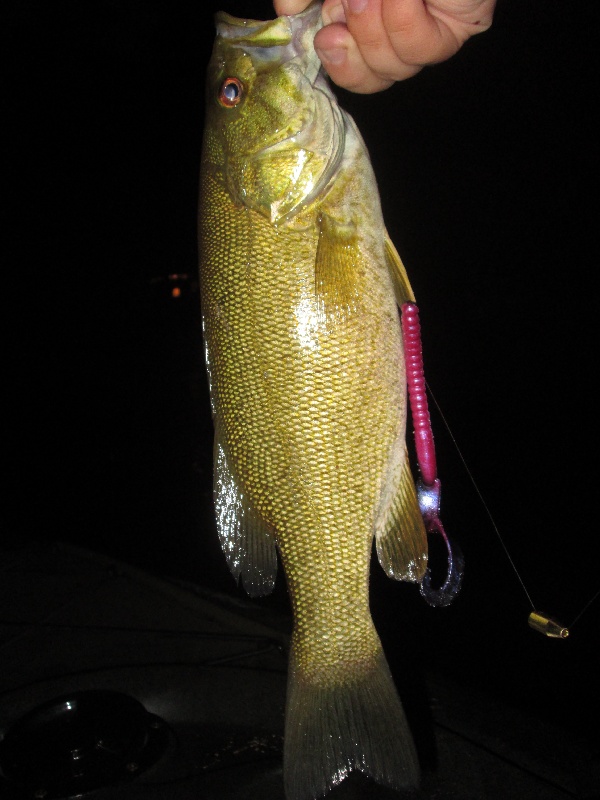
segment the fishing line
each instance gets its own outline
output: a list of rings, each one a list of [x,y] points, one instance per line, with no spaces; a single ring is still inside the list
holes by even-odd
[[[575,623],[579,620],[592,604],[600,595],[600,588],[593,597],[585,604],[583,608],[571,623],[569,628],[572,628]]]
[[[528,590],[505,543],[489,507],[485,500],[463,455],[455,437],[429,384],[426,382],[427,390],[440,416],[475,491],[488,517],[493,529],[524,592],[532,609],[529,619],[530,626],[547,636],[554,638],[567,638],[570,630],[579,620],[600,595],[600,589],[591,598],[573,620],[569,626],[565,627],[543,614],[538,613]]]

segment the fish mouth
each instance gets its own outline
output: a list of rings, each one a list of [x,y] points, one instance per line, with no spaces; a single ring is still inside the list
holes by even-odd
[[[321,14],[321,2],[315,1],[302,12],[292,16],[282,16],[266,21],[238,18],[221,11],[214,16],[217,35],[231,44],[243,47],[251,47],[258,61],[267,65],[271,63],[284,63],[296,60],[302,62],[302,71],[306,79],[314,86],[321,72],[321,65],[313,44],[315,34],[323,25]],[[324,77],[322,82],[327,86]]]

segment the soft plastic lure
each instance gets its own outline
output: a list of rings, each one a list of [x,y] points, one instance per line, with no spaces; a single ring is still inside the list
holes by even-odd
[[[418,306],[411,301],[402,305],[402,323],[409,398],[414,427],[415,446],[421,478],[416,485],[420,510],[428,533],[442,535],[447,551],[447,573],[443,584],[437,589],[431,588],[431,570],[427,570],[421,582],[421,594],[431,606],[446,606],[451,603],[460,589],[464,568],[464,560],[458,545],[448,538],[440,518],[440,504],[441,484],[438,478],[435,450],[426,394]],[[569,626],[564,625],[546,613],[536,610],[529,593],[501,537],[494,520],[457,446],[461,459],[498,537],[532,607],[528,620],[529,627],[548,638],[567,639],[573,626],[600,595],[600,590],[592,597]]]
[[[416,453],[421,477],[416,486],[419,505],[428,533],[442,535],[447,551],[447,568],[446,577],[442,585],[436,589],[432,588],[430,567],[428,568],[421,582],[420,591],[425,600],[432,606],[447,606],[454,600],[460,588],[464,570],[464,560],[459,547],[451,541],[444,529],[440,516],[441,490],[441,483],[437,475],[437,467],[434,443],[426,394],[418,306],[414,303],[404,303],[401,308],[407,379],[410,405],[413,422]]]

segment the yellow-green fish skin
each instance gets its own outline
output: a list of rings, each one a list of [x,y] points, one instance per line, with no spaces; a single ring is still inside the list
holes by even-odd
[[[350,118],[340,111],[322,76],[311,42],[321,17],[318,3],[299,16],[262,23],[218,15],[218,34],[208,72],[208,95],[201,177],[199,234],[204,335],[215,426],[215,497],[219,534],[231,570],[253,595],[271,590],[275,576],[277,547],[285,572],[294,614],[286,719],[284,769],[287,800],[308,800],[321,795],[354,768],[398,789],[416,784],[418,770],[414,748],[369,611],[369,566],[374,535],[383,567],[394,577],[419,581],[426,567],[426,539],[405,457],[406,394],[402,341],[395,295],[410,291],[407,282],[394,283],[376,186],[367,152]],[[234,76],[242,88],[242,99],[235,107],[219,104],[222,82]]]

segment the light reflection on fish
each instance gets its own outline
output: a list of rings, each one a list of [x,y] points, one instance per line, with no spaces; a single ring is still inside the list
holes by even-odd
[[[352,119],[336,105],[311,42],[321,22],[319,3],[299,15],[262,22],[217,15],[217,36],[208,72],[208,96],[201,176],[200,215],[201,290],[206,354],[215,427],[215,498],[219,535],[230,569],[252,596],[268,593],[274,585],[279,550],[293,607],[294,623],[290,656],[284,754],[284,777],[287,800],[308,800],[321,796],[354,769],[399,790],[418,783],[418,765],[413,743],[369,610],[369,566],[373,536],[382,568],[392,578],[420,582],[427,566],[427,540],[406,455],[406,389],[402,339],[397,305],[414,298],[403,267],[385,229],[369,157]]]

